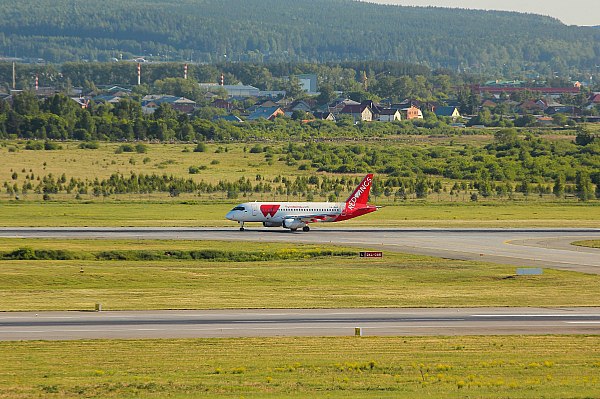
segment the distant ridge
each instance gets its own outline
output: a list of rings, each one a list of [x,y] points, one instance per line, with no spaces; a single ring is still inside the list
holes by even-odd
[[[141,56],[156,60],[207,62],[240,61],[267,62],[320,62],[350,60],[392,60],[425,64],[431,67],[481,71],[488,70],[532,68],[551,71],[591,67],[600,57],[600,33],[598,28],[566,26],[554,18],[530,14],[452,9],[378,5],[347,0],[114,0],[107,2],[92,2],[81,0],[5,0],[0,3],[0,56],[40,59],[52,62],[123,59]]]

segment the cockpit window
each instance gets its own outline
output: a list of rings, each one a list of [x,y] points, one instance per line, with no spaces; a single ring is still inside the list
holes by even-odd
[[[242,206],[237,206],[233,208],[232,211],[243,211],[246,209]]]

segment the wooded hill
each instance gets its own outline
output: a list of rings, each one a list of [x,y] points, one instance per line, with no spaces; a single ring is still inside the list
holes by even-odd
[[[143,56],[156,60],[207,62],[240,61],[267,62],[290,61],[395,60],[413,63],[422,63],[434,68],[463,69],[469,71],[501,72],[534,69],[540,73],[557,72],[567,74],[574,69],[589,70],[594,68],[600,55],[600,29],[568,26],[553,18],[528,14],[377,5],[347,0],[114,0],[108,2],[91,2],[80,0],[5,0],[0,3],[0,55],[33,59],[40,58],[50,62],[85,60],[107,61],[113,58]]]

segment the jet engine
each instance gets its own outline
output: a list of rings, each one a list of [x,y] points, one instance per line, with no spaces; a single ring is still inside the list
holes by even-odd
[[[288,218],[289,219],[284,219],[282,225],[285,228],[289,228],[287,229],[295,230],[299,228],[303,228],[306,224],[298,219]]]
[[[277,222],[265,221],[264,223],[263,221],[263,226],[266,227],[281,227],[282,225],[282,223],[281,222]]]

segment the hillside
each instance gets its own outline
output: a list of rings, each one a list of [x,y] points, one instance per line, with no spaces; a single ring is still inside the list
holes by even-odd
[[[431,67],[460,68],[473,71],[532,69],[539,71],[567,71],[571,68],[585,68],[593,66],[600,55],[600,34],[599,29],[567,26],[555,19],[528,14],[377,5],[345,0],[150,0],[113,0],[109,2],[90,2],[82,0],[4,0],[0,5],[0,54],[8,57],[39,58],[52,62],[83,60],[107,61],[122,54],[124,59],[142,55],[155,60],[192,60],[196,62],[239,61],[293,61],[392,60],[425,64]]]

